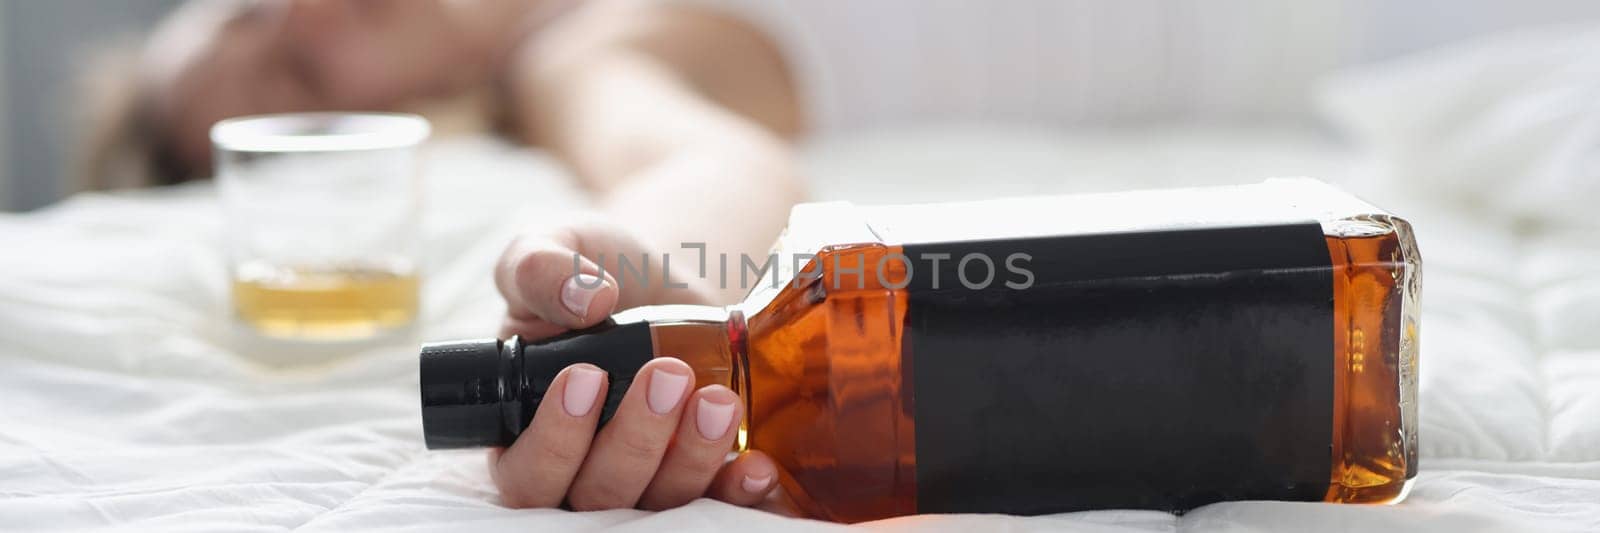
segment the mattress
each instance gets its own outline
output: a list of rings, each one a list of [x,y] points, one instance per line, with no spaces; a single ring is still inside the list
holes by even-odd
[[[670,512],[514,510],[501,506],[481,452],[428,452],[422,447],[417,403],[415,346],[422,340],[493,335],[502,307],[487,273],[500,248],[517,229],[548,223],[586,205],[586,199],[542,155],[483,139],[460,139],[431,145],[426,184],[424,311],[418,332],[375,345],[314,350],[253,340],[230,321],[219,209],[211,188],[203,184],[117,194],[85,194],[40,212],[0,217],[0,483],[0,529],[33,530],[123,528],[171,531],[382,530],[808,530],[843,526],[773,515],[703,499]],[[804,159],[818,199],[893,202],[1254,181],[1271,175],[1313,174],[1346,186],[1414,223],[1425,263],[1421,351],[1421,469],[1407,499],[1394,506],[1238,501],[1209,505],[1180,516],[1154,511],[1097,511],[1046,516],[948,515],[906,517],[865,524],[884,530],[1102,530],[1143,531],[1407,529],[1421,531],[1516,530],[1600,530],[1600,248],[1589,227],[1535,223],[1478,206],[1411,193],[1370,175],[1365,159],[1313,130],[1162,128],[1083,133],[967,125],[870,134],[812,145]]]

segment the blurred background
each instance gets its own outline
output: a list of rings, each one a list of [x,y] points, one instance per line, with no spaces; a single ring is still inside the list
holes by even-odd
[[[182,3],[178,0],[132,0],[109,2],[87,0],[36,1],[0,0],[0,82],[0,173],[0,208],[9,211],[29,210],[55,202],[71,192],[68,160],[76,130],[74,99],[82,70],[103,48],[134,42],[171,9]]]
[[[1155,101],[1144,103],[1154,112],[1139,115],[1146,122],[1270,123],[1327,130],[1311,106],[1311,92],[1317,82],[1336,69],[1378,61],[1519,28],[1600,20],[1600,3],[1584,0],[1425,0],[1402,2],[1352,0],[1338,3],[1311,2],[1287,7],[1265,2],[1230,2],[1217,9],[1216,18],[1240,20],[1264,27],[1277,25],[1283,47],[1256,87],[1245,87],[1234,101],[1255,103],[1250,108],[1198,117],[1191,113],[1163,112]],[[56,202],[75,190],[71,178],[74,140],[81,135],[80,81],[94,56],[109,47],[130,46],[180,1],[174,0],[62,0],[46,1],[0,0],[0,211],[27,211]],[[1113,18],[1148,17],[1156,25],[1165,17],[1196,16],[1197,3],[1107,2],[1094,8]],[[1114,50],[1099,50],[1102,64],[1115,65],[1118,60]],[[899,33],[885,30],[883,39],[895,39]],[[1217,36],[1225,44],[1231,36]]]

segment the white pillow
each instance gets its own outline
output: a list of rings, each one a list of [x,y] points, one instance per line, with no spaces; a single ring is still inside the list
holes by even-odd
[[[1513,32],[1356,69],[1337,75],[1322,87],[1319,100],[1324,112],[1362,147],[1372,150],[1397,186],[1514,218],[1524,223],[1595,225],[1592,214],[1600,202],[1600,26],[1588,25],[1533,29]]]

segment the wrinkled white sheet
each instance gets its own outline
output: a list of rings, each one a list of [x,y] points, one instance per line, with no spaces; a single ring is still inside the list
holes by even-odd
[[[207,185],[115,195],[83,195],[40,213],[0,216],[0,528],[28,531],[112,527],[158,530],[407,530],[538,531],[614,527],[626,530],[782,530],[838,527],[814,521],[783,518],[703,500],[670,512],[511,510],[499,506],[480,453],[427,453],[422,449],[416,398],[415,342],[492,334],[501,307],[486,273],[511,232],[583,206],[583,196],[553,176],[558,171],[534,155],[486,141],[438,144],[428,176],[427,260],[423,325],[414,337],[346,353],[312,354],[250,342],[229,323],[218,209]],[[1340,149],[1315,133],[1273,130],[1164,129],[1090,134],[966,127],[866,135],[816,145],[807,160],[821,199],[915,201],[965,194],[1006,195],[1252,181],[1271,175],[1316,175],[1355,186],[1367,199],[1413,220],[1425,260],[1421,353],[1421,472],[1407,501],[1389,507],[1270,502],[1224,502],[1178,516],[1155,512],[1106,511],[1039,517],[965,515],[910,517],[869,524],[887,530],[1416,530],[1600,530],[1600,238],[1565,208],[1600,202],[1582,183],[1539,195],[1418,196],[1405,174]],[[1375,130],[1394,139],[1431,135],[1430,130],[1396,131],[1357,129],[1369,146]],[[1355,73],[1348,83],[1389,84],[1386,72]],[[1470,186],[1512,188],[1521,173]]]

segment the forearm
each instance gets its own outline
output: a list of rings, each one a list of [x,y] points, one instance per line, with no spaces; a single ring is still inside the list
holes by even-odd
[[[704,244],[707,264],[703,286],[720,303],[731,303],[745,293],[738,280],[741,253],[756,258],[758,265],[783,226],[790,207],[801,197],[785,147],[760,139],[731,139],[726,141],[687,145],[655,163],[639,169],[639,174],[604,196],[600,205],[609,218],[630,229],[654,248],[672,255],[674,278],[681,280],[699,276],[699,251],[684,247]],[[727,276],[723,278],[719,264],[727,264]]]
[[[559,40],[523,59],[510,81],[517,98],[514,106],[526,140],[547,148],[565,161],[595,194],[601,208],[612,221],[630,229],[659,252],[674,253],[675,278],[684,281],[698,273],[697,251],[680,248],[683,243],[704,243],[708,257],[708,285],[714,290],[723,285],[716,261],[725,253],[733,276],[725,289],[705,291],[724,303],[742,294],[737,281],[739,254],[763,255],[801,192],[788,143],[772,130],[785,127],[751,117],[760,114],[731,108],[711,93],[727,95],[735,90],[707,91],[704,83],[693,79],[686,65],[644,48],[661,39],[642,38],[623,32],[610,39],[591,37],[595,32],[614,31],[603,27]],[[760,89],[733,84],[733,89]]]
[[[710,295],[715,303],[732,303],[744,294],[737,275],[741,256],[763,257],[785,223],[790,207],[802,197],[789,149],[783,142],[762,131],[746,126],[744,131],[719,132],[684,141],[658,158],[636,167],[622,181],[600,196],[599,206],[610,220],[628,229],[658,251],[672,254],[674,279],[699,284],[700,293]],[[684,246],[704,246],[707,268],[703,279],[699,279],[699,251]],[[729,276],[721,276],[721,261],[727,261]]]

